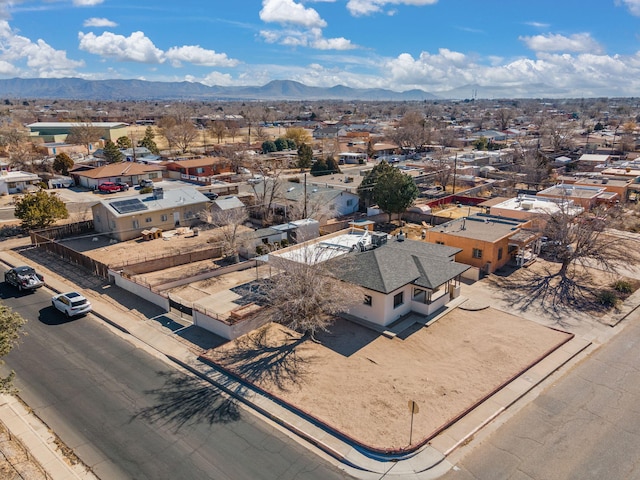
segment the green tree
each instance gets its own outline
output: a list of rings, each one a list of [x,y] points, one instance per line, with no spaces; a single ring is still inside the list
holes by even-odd
[[[412,177],[403,173],[395,168],[393,168],[379,176],[373,190],[373,199],[383,211],[389,215],[389,223],[393,213],[400,214],[404,213],[407,208],[412,205],[415,200],[419,195],[419,191]]]
[[[109,140],[107,140],[103,149],[103,153],[105,158],[108,163],[115,163],[123,161],[124,156],[116,144]]]
[[[73,168],[74,162],[71,158],[67,153],[62,152],[62,153],[57,154],[53,163],[53,167],[54,171],[61,173],[63,175],[69,175],[69,169]]]
[[[328,156],[326,160],[327,169],[330,174],[341,173],[341,171],[337,162],[334,158],[333,156]]]
[[[374,187],[377,183],[379,177],[383,174],[394,169],[389,163],[383,160],[372,169],[364,178],[358,188],[358,194],[363,204],[367,207],[371,205],[374,201],[373,196],[373,191]]]
[[[119,149],[128,149],[133,147],[131,140],[128,136],[122,136],[117,139],[116,143]]]
[[[302,169],[310,167],[312,163],[313,157],[313,151],[311,146],[304,143],[299,146],[297,151],[298,159],[298,167]]]
[[[65,203],[60,199],[56,193],[49,193],[41,189],[34,193],[27,193],[17,200],[14,213],[15,217],[22,221],[21,225],[24,229],[29,230],[43,228],[49,226],[59,219],[66,219],[69,215]]]
[[[288,138],[286,139],[287,143],[287,149],[292,150],[297,148],[297,144],[296,144],[295,140]]]
[[[0,303],[0,358],[5,357],[18,342],[21,332],[21,327],[26,323],[25,319],[5,305]],[[10,393],[13,391],[12,382],[15,375],[13,371],[5,377],[0,377],[0,393]],[[4,361],[0,360],[0,365],[4,364]]]
[[[482,136],[472,143],[476,149],[476,150],[485,151],[488,149],[488,141],[486,137]]]
[[[266,141],[262,143],[262,152],[266,154],[267,153],[269,153],[277,151],[276,144],[272,141]]]
[[[152,127],[148,126],[145,131],[145,134],[142,140],[138,144],[138,146],[147,148],[149,151],[155,155],[159,155],[159,150],[156,143],[154,139],[155,138],[155,134]]]
[[[280,137],[276,139],[274,143],[276,147],[277,151],[282,151],[288,149],[288,140],[282,137]]]
[[[319,176],[328,175],[329,173],[327,169],[327,165],[323,158],[319,158],[311,167],[310,171],[311,175],[315,176]]]

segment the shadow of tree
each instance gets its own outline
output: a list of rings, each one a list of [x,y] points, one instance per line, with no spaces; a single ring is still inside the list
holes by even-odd
[[[493,276],[490,281],[512,306],[524,312],[531,308],[535,308],[548,315],[561,327],[568,326],[564,320],[572,312],[578,311],[597,314],[602,313],[605,309],[597,300],[599,290],[592,281],[591,275],[585,272],[573,272],[567,276],[563,276],[545,267],[541,271],[535,272],[522,269],[518,271],[516,275],[506,276]]]
[[[274,385],[281,390],[286,391],[290,385],[299,383],[306,374],[305,363],[312,359],[308,356],[304,357],[297,352],[297,348],[307,340],[308,336],[298,336],[288,332],[284,332],[287,337],[284,341],[269,337],[269,327],[264,327],[238,340],[234,348],[228,351],[216,352],[212,360],[229,369],[242,378],[252,383],[265,383]]]
[[[220,390],[198,378],[186,376],[176,372],[158,372],[159,375],[165,377],[165,382],[163,386],[157,389],[144,392],[157,397],[157,403],[136,413],[131,420],[142,419],[154,424],[159,422],[163,425],[175,424],[176,431],[184,426],[193,425],[204,421],[211,425],[215,423],[227,423],[240,420],[240,411],[236,400],[226,395]]]

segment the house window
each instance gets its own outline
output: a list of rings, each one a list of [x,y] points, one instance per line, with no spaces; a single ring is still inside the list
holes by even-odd
[[[151,217],[147,217],[146,219],[145,217],[145,222],[148,223],[152,222],[152,218]]]
[[[199,174],[200,174],[204,173],[204,169],[203,167],[200,167],[196,168],[196,173]]]
[[[354,200],[352,199],[348,199],[346,203],[347,206],[352,206],[354,202]]]
[[[363,300],[364,305],[371,306],[372,306],[372,296],[368,295],[364,295],[364,302]]]
[[[162,222],[166,222],[168,219],[167,215],[166,214],[162,214],[161,216],[161,220]]]
[[[158,177],[158,173],[153,173],[153,172],[149,174],[149,179],[159,178]]]
[[[481,259],[482,257],[482,249],[480,249],[474,248],[472,254],[473,258]]]
[[[394,296],[394,308],[396,308],[404,304],[404,292],[400,292]]]
[[[101,223],[101,219],[99,215],[95,215],[94,218],[95,222],[97,223]]]
[[[497,259],[500,260],[502,259],[503,253],[503,249],[501,246],[498,250],[498,254]]]
[[[133,220],[133,228],[135,229],[139,228],[139,224],[138,220]]]

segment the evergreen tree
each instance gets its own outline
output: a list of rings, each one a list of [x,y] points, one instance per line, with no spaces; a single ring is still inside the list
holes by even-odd
[[[298,167],[303,169],[311,166],[313,158],[313,152],[312,147],[304,143],[299,146],[297,153],[298,155]]]
[[[310,171],[311,175],[316,176],[321,176],[329,174],[327,170],[327,165],[323,158],[319,158],[311,167]]]
[[[377,182],[373,188],[373,199],[383,211],[389,215],[389,223],[393,213],[400,214],[404,213],[407,208],[412,205],[415,200],[419,195],[419,191],[412,177],[393,167],[377,178]]]
[[[55,158],[53,163],[53,167],[54,171],[61,173],[63,175],[69,175],[69,169],[73,167],[74,162],[68,154],[63,152],[58,154],[57,154]]]
[[[374,202],[373,197],[373,189],[377,182],[379,176],[386,172],[396,169],[395,168],[383,160],[372,169],[364,178],[358,188],[358,194],[362,203],[367,207],[371,205]]]
[[[341,171],[338,164],[334,158],[333,156],[328,156],[326,160],[327,169],[329,173],[330,174],[341,173]]]
[[[132,143],[129,137],[127,136],[122,136],[117,139],[116,143],[119,149],[127,149],[132,148]]]
[[[68,212],[65,203],[58,197],[56,193],[49,193],[41,189],[34,193],[28,193],[22,196],[16,203],[14,214],[16,218],[20,219],[22,228],[29,230],[43,228],[49,226],[59,219],[64,219],[68,217]]]
[[[108,163],[115,163],[123,161],[124,156],[115,143],[109,140],[107,140],[103,149],[103,152],[105,159]]]
[[[276,144],[272,141],[264,141],[262,144],[262,152],[265,154],[277,151]]]
[[[155,155],[159,155],[159,150],[156,143],[154,139],[155,138],[155,134],[152,127],[148,126],[145,131],[145,135],[142,140],[138,144],[138,146],[147,148],[149,151]]]

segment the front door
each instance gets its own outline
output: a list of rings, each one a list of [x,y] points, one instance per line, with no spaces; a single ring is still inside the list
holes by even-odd
[[[173,216],[175,228],[176,227],[180,226],[180,212],[173,212]]]

